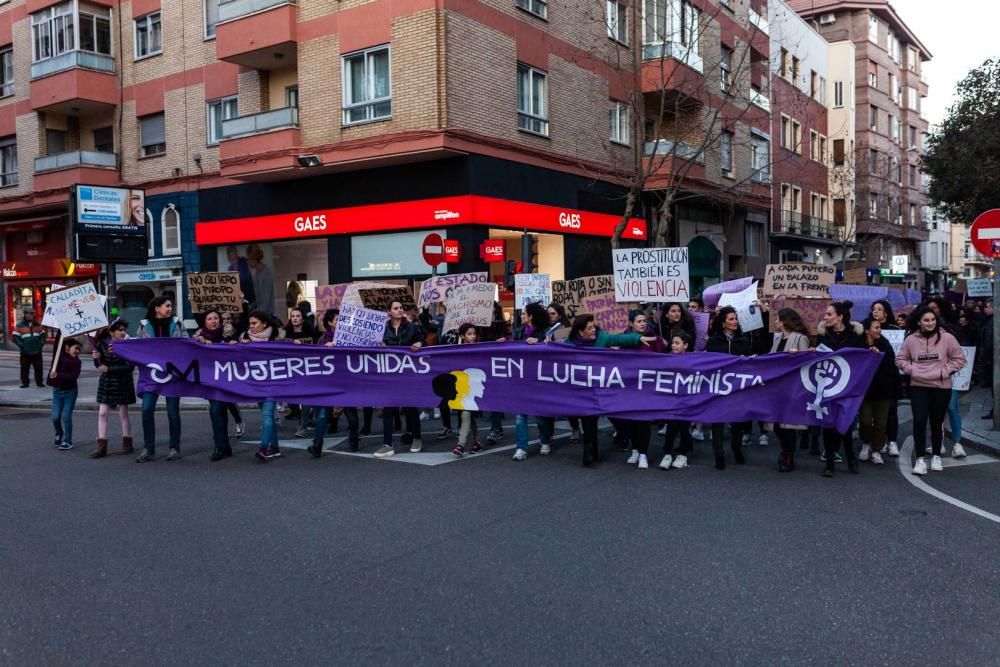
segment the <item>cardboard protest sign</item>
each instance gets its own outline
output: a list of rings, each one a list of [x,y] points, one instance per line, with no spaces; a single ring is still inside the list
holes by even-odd
[[[464,285],[452,289],[446,304],[447,308],[443,328],[445,332],[457,329],[463,324],[468,323],[483,327],[490,326],[493,321],[493,313],[495,289],[493,284],[478,282]]]
[[[197,272],[187,274],[188,290],[188,299],[193,312],[202,313],[213,308],[222,312],[241,313],[243,309],[243,299],[238,272]]]
[[[714,309],[718,305],[721,295],[727,293],[734,293],[743,291],[753,283],[753,277],[744,277],[715,284],[708,287],[703,291],[702,298],[704,303],[707,308]]]
[[[361,307],[365,307],[358,291],[362,289],[388,289],[408,285],[407,280],[398,280],[388,279],[379,282],[369,281],[360,281],[348,284],[341,299],[341,304],[345,303]]]
[[[770,264],[766,266],[765,279],[762,286],[764,297],[782,296],[791,297],[815,297],[824,298],[829,296],[829,288],[835,282],[836,270],[835,266],[810,263],[792,263],[788,264]]]
[[[689,278],[689,256],[687,246],[674,248],[638,248],[613,250],[613,271],[615,291],[615,297],[618,302],[652,302],[659,303],[679,301],[687,302],[690,297]]]
[[[764,327],[763,317],[760,307],[754,303],[757,299],[758,284],[754,282],[742,292],[722,294],[719,301],[719,307],[732,306],[736,311],[741,329],[745,333]]]
[[[336,346],[375,347],[382,345],[388,314],[384,311],[372,310],[347,304],[342,304],[338,318],[333,341]]]
[[[575,279],[554,281],[551,283],[552,297],[552,302],[560,304],[565,308],[567,316],[572,318],[579,312],[583,312],[583,298],[593,297],[605,294],[614,294],[614,283],[612,275],[598,275]]]
[[[321,315],[327,310],[340,308],[345,293],[350,283],[342,283],[338,284],[317,286],[315,293],[316,306],[315,311]]]
[[[530,303],[541,303],[546,306],[552,301],[552,294],[550,274],[540,274],[530,273],[528,274],[515,274],[515,309],[523,309]]]
[[[92,281],[79,284],[48,292],[42,320],[43,326],[58,328],[66,337],[94,331],[109,326],[103,303]]]
[[[831,299],[821,299],[785,298],[781,297],[772,300],[769,314],[771,331],[778,331],[780,326],[778,319],[778,311],[784,308],[790,308],[796,310],[802,318],[811,336],[816,336],[818,323],[822,322],[827,308],[831,304]]]
[[[864,267],[860,268],[848,269],[843,272],[843,278],[842,282],[845,284],[867,285],[867,270]]]
[[[623,305],[616,302],[614,296],[610,294],[584,298],[581,312],[592,314],[598,327],[610,333],[619,333],[624,331],[629,327],[628,309]]]
[[[694,351],[705,351],[707,334],[710,321],[710,313],[701,312],[690,313],[695,322],[696,339],[694,342]]]
[[[417,304],[422,309],[434,303],[445,303],[454,288],[473,283],[488,283],[488,272],[471,272],[473,273],[449,274],[433,276],[421,282]]]
[[[415,312],[417,308],[409,286],[394,286],[390,287],[359,289],[358,294],[363,307],[375,310],[388,311],[394,301],[400,301],[405,312]]]
[[[952,388],[959,391],[966,391],[970,389],[973,369],[976,355],[976,347],[962,346],[962,350],[966,359],[966,364],[961,370],[952,377]]]
[[[967,291],[967,295],[972,298],[991,297],[993,292],[993,288],[989,278],[985,278],[981,279],[971,279],[966,281]]]

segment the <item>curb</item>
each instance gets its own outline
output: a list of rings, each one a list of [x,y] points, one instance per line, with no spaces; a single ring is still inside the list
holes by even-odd
[[[979,452],[993,456],[1000,457],[1000,443],[994,442],[989,439],[983,437],[975,434],[963,433],[960,441],[963,446],[968,447]],[[948,432],[950,437],[950,430]]]

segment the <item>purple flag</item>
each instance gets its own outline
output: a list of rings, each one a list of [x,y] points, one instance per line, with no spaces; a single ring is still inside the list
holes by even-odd
[[[207,345],[185,338],[125,340],[115,344],[116,354],[140,366],[138,392],[153,391],[169,396],[192,396],[227,401],[253,402],[268,399],[308,405],[433,407],[446,400],[453,409],[494,411],[541,416],[619,415],[642,420],[679,419],[710,423],[757,420],[770,422],[835,427],[843,431],[851,426],[882,354],[856,349],[825,353],[778,354],[747,358],[713,353],[661,354],[640,351],[580,348],[565,344],[498,343],[431,347],[412,354],[407,348],[347,348],[298,345],[282,342],[241,345]]]

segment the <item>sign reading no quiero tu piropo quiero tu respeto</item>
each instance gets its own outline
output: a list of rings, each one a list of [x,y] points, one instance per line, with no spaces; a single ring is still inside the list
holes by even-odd
[[[689,281],[689,256],[687,247],[678,248],[618,249],[613,251],[613,272],[616,301],[621,302],[685,302],[690,298]]]

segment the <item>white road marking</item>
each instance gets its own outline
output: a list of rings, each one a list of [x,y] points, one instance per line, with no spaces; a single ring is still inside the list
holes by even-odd
[[[912,469],[910,464],[913,446],[913,437],[909,436],[904,443],[897,461],[899,470],[903,477],[918,489],[940,500],[994,522],[1000,524],[1000,516],[991,513],[957,499],[931,487],[918,476],[912,474]],[[927,472],[932,476],[938,473]]]
[[[974,454],[962,459],[943,458],[943,467],[947,468],[1000,462],[1000,459],[995,458],[987,455],[979,454]]]

